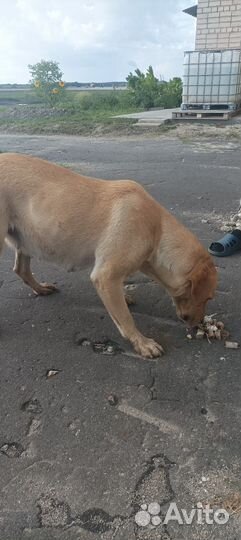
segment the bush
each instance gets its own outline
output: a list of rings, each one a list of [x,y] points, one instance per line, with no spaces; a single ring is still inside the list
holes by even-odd
[[[66,96],[68,96],[68,99],[66,99],[66,107],[70,110],[82,110],[88,112],[97,112],[106,111],[116,113],[126,112],[136,109],[135,101],[133,96],[125,90],[115,90],[111,91],[105,90],[100,90],[100,91],[76,92],[66,92]]]
[[[113,109],[118,107],[119,102],[118,97],[115,93],[115,91],[111,92],[103,91],[100,93],[90,92],[86,95],[81,96],[79,101],[80,107],[84,110],[98,110]]]
[[[155,77],[152,66],[149,67],[145,75],[139,69],[135,70],[135,74],[130,73],[127,78],[129,95],[130,93],[136,106],[146,108],[157,107],[172,108],[180,106],[182,101],[182,82],[180,78],[175,78],[167,82],[161,82]]]
[[[136,105],[141,107],[148,108],[155,106],[156,101],[158,97],[159,91],[159,86],[158,79],[154,75],[152,66],[149,66],[146,74],[142,73],[139,69],[135,70],[135,75],[132,73],[129,74],[127,78],[128,88],[133,95],[135,100]]]

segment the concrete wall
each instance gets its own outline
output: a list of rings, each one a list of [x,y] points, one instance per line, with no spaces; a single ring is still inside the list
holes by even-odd
[[[199,0],[198,3],[197,24],[196,39],[196,50],[207,49],[216,49],[241,48],[241,0]]]

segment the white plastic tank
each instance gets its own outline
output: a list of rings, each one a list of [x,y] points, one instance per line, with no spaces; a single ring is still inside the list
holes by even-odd
[[[207,108],[221,108],[238,109],[241,105],[241,49],[229,49],[218,51],[189,51],[184,53],[183,101],[182,108],[200,107]]]

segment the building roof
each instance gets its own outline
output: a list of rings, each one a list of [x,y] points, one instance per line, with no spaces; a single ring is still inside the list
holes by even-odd
[[[191,7],[184,10],[182,11],[194,17],[197,17],[197,7],[199,6],[195,5]]]

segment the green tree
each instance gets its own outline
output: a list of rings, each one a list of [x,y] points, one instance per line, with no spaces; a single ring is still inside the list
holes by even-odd
[[[145,108],[149,108],[154,106],[158,96],[159,90],[159,84],[158,80],[155,76],[152,66],[149,66],[145,74],[138,69],[135,70],[135,74],[131,73],[127,76],[128,89],[133,93],[135,97],[135,101],[137,106],[141,106]]]
[[[149,66],[145,74],[138,69],[136,69],[134,75],[132,72],[128,75],[127,80],[128,85],[127,86],[130,93],[134,96],[135,104],[138,106],[145,108],[157,107],[172,108],[180,106],[182,101],[182,81],[180,78],[176,77],[167,82],[163,81],[160,82],[155,76],[152,66]]]
[[[182,92],[183,88],[182,79],[178,77],[175,77],[169,81],[163,88],[162,100],[164,108],[171,108],[178,107],[181,105],[182,101]]]
[[[58,102],[62,100],[65,88],[64,82],[62,80],[63,74],[60,69],[59,62],[42,60],[38,63],[31,65],[27,65],[31,75],[30,82],[38,95],[42,101],[46,104],[50,106],[54,106]]]

